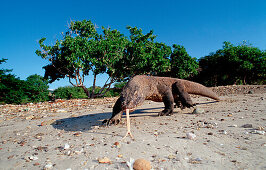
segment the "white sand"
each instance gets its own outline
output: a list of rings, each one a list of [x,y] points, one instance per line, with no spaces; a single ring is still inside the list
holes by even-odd
[[[69,168],[73,170],[80,169],[127,169],[126,160],[142,158],[150,161],[153,169],[266,169],[266,141],[265,135],[256,133],[264,133],[266,128],[266,93],[254,93],[222,96],[223,101],[214,103],[209,99],[201,97],[192,98],[195,103],[201,103],[196,106],[206,112],[202,114],[191,114],[194,109],[186,109],[182,111],[176,107],[174,115],[160,117],[156,115],[163,109],[163,103],[158,103],[147,101],[138,110],[131,114],[131,131],[136,140],[132,141],[129,136],[122,142],[122,138],[126,133],[126,123],[109,127],[100,127],[101,121],[110,117],[112,109],[109,103],[89,106],[79,110],[69,110],[63,107],[54,112],[49,113],[36,111],[7,112],[6,107],[0,107],[1,116],[0,121],[0,169],[41,169],[45,168],[65,170]],[[97,159],[105,156],[111,160],[111,164],[100,164]],[[191,140],[186,137],[187,132],[196,134],[195,140]],[[57,125],[50,125],[53,120],[57,120]],[[242,127],[244,124],[247,128]],[[125,114],[123,120],[125,121]]]

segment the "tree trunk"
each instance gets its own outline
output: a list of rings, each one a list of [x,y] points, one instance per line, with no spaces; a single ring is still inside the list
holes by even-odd
[[[95,94],[96,78],[96,76],[98,75],[94,74],[94,78],[93,83],[92,92],[90,97],[93,98],[94,98]]]
[[[91,95],[89,91],[86,87],[82,85],[83,86],[80,86],[84,91],[88,98],[90,98]]]

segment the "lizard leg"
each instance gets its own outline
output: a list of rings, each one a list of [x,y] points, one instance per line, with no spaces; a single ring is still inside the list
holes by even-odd
[[[173,114],[174,104],[174,98],[172,92],[170,88],[166,86],[158,86],[158,89],[162,96],[165,107],[166,108],[157,115],[162,116],[167,115],[171,115]]]
[[[123,112],[122,107],[121,108],[122,103],[121,96],[116,102],[113,108],[113,112],[111,117],[107,122],[107,126],[109,126],[111,124],[115,124],[115,125],[119,123],[121,120]]]
[[[181,106],[184,107],[193,107],[193,103],[188,93],[184,90],[184,86],[178,81],[177,82],[173,84],[172,88],[173,94],[178,95],[178,98],[181,102]]]

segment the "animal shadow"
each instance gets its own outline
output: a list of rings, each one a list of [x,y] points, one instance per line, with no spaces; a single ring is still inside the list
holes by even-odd
[[[92,114],[66,118],[56,120],[55,123],[52,124],[55,129],[58,129],[68,131],[79,131],[84,132],[93,129],[94,126],[101,126],[104,119],[108,119],[110,118],[112,113],[111,112],[108,112],[104,113],[96,113]]]
[[[107,112],[105,113],[97,113],[85,115],[74,117],[65,118],[56,120],[52,125],[55,129],[58,129],[68,131],[79,131],[84,132],[93,129],[93,127],[98,126],[102,126],[104,120],[108,120],[111,116],[112,114],[111,112]],[[130,113],[130,117],[141,117],[145,115],[146,116],[157,116],[159,111],[156,110],[159,109],[163,109],[160,107],[158,108],[152,108],[138,109],[133,112]],[[126,118],[125,113],[123,113],[122,118]]]

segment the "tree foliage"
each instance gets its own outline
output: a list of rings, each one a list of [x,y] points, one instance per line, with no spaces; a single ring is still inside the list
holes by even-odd
[[[145,34],[144,35],[142,29],[138,29],[137,27],[127,27],[130,33],[130,41],[128,44],[126,49],[124,58],[119,65],[123,66],[122,69],[123,69],[124,77],[128,77],[133,76],[139,74],[148,74],[155,75],[161,72],[165,72],[168,71],[170,66],[169,61],[169,56],[171,53],[171,47],[168,46],[163,43],[158,43],[153,40],[157,37],[154,35],[152,29],[149,33]]]
[[[83,90],[81,88],[77,87],[69,86],[65,86],[67,87],[60,87],[53,91],[53,94],[56,99],[78,99],[87,98],[87,96]]]
[[[190,57],[185,48],[184,47],[184,46],[174,44],[173,47],[174,48],[172,53],[170,57],[171,69],[171,77],[177,77],[182,79],[190,77],[197,74],[198,72],[197,70],[199,66],[197,61],[196,58],[194,58]]]
[[[266,70],[266,52],[261,50],[246,43],[245,42],[241,44],[236,46],[228,42],[224,42],[223,48],[216,51],[216,52],[204,57],[199,60],[199,64],[201,69],[199,76],[197,79],[202,82],[210,86],[224,85],[237,84],[248,84],[261,83],[265,84]]]
[[[33,75],[28,76],[26,80],[25,93],[28,97],[28,100],[32,102],[38,102],[45,101],[49,100],[49,94],[48,87],[49,89],[48,83],[49,82],[42,77],[42,76],[35,74]]]
[[[112,83],[137,74],[155,74],[158,72],[169,70],[169,56],[171,52],[171,48],[163,43],[154,42],[155,36],[151,30],[148,34],[143,34],[141,29],[134,27],[127,27],[130,33],[130,40],[117,30],[102,27],[102,32],[98,33],[95,27],[91,21],[84,20],[80,21],[71,22],[69,29],[63,36],[62,40],[57,40],[54,45],[50,46],[44,44],[45,38],[42,38],[39,42],[41,50],[36,50],[36,54],[49,61],[51,63],[45,66],[45,77],[49,79],[49,83],[62,78],[68,77],[70,83],[74,86],[83,88],[88,97],[94,97],[95,91],[96,78],[98,74],[107,73],[109,78],[98,93],[98,96],[104,95],[110,88]],[[84,85],[84,77],[89,75],[91,72],[94,79],[91,94]]]
[[[29,102],[39,102],[48,100],[48,82],[44,80],[42,76],[36,75],[32,75],[28,77],[26,81],[22,80],[21,80],[14,75],[10,74],[11,70],[4,69],[0,69],[0,102],[3,103],[10,103],[21,104]],[[2,59],[1,61],[0,59],[0,64],[1,64],[6,61],[6,59]]]

